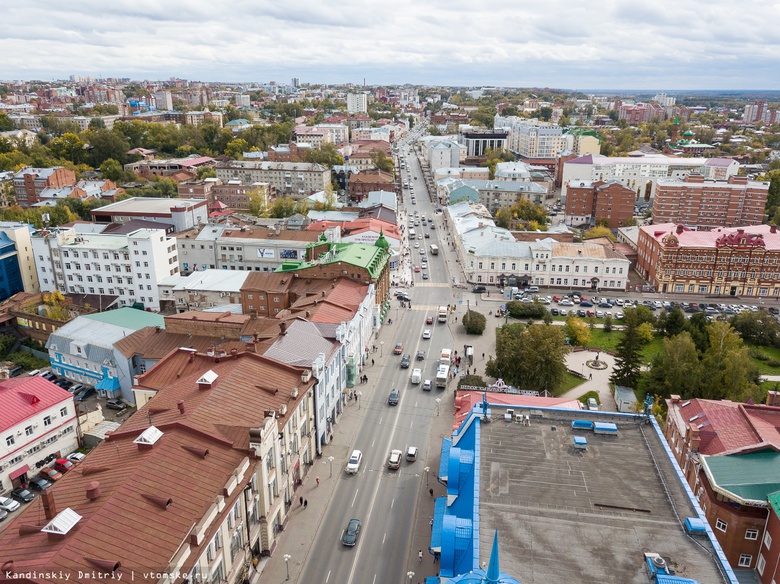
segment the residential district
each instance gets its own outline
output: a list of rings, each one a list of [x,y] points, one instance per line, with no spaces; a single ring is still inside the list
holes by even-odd
[[[29,81],[0,84],[0,254],[0,582],[126,580],[143,582],[456,583],[776,583],[780,577],[780,137],[778,101],[690,95],[606,95],[504,88],[317,86],[303,83],[209,84],[177,79],[159,82],[74,77],[59,83]]]

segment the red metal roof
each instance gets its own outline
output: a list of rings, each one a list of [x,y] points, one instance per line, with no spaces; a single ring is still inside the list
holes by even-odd
[[[29,418],[58,404],[70,401],[74,397],[70,393],[42,377],[38,376],[15,378],[0,382],[0,432],[7,430]]]

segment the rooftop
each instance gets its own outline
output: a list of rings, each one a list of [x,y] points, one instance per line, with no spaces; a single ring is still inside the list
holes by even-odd
[[[769,494],[780,491],[780,452],[773,450],[765,450],[757,452],[716,456],[701,456],[700,461],[703,469],[709,480],[714,491],[747,506],[766,506]]]
[[[140,197],[134,197],[91,210],[92,215],[99,215],[114,214],[118,215],[127,214],[134,214],[145,216],[160,214],[168,215],[175,209],[185,209],[207,205],[209,201],[194,199],[168,198]]]
[[[132,330],[138,330],[147,326],[159,326],[164,327],[164,319],[161,315],[151,312],[136,309],[128,307],[124,307],[118,309],[95,314],[89,315],[83,317],[91,320]]]
[[[684,248],[708,248],[715,249],[724,245],[738,246],[743,245],[756,245],[764,247],[767,251],[775,251],[780,250],[780,233],[774,226],[762,224],[743,227],[721,227],[710,230],[694,231],[684,226],[679,226],[674,223],[665,223],[639,227],[640,231],[652,238],[668,246]],[[745,241],[740,244],[743,234]]]
[[[0,432],[10,429],[27,419],[57,404],[72,401],[72,394],[40,376],[13,378],[0,382]]]
[[[187,276],[177,274],[169,276],[158,282],[158,286],[165,287],[172,287],[174,291],[185,291],[194,290],[205,292],[239,292],[244,284],[250,272],[241,270],[226,270],[208,269],[194,272]]]

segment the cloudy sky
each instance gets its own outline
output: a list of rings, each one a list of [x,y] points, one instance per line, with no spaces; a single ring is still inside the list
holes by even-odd
[[[175,77],[208,81],[288,81],[295,76],[305,83],[412,83],[419,84],[528,86],[582,89],[780,89],[780,1],[757,0],[747,3],[719,0],[608,0],[584,1],[464,0],[234,0],[225,3],[212,0],[38,0],[18,1],[4,0],[0,25],[0,79],[62,79],[72,74],[154,80]]]

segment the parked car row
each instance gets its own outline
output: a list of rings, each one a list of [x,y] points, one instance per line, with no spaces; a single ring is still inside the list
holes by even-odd
[[[27,483],[12,490],[9,497],[0,496],[0,521],[6,518],[8,514],[19,509],[21,503],[31,503],[36,497],[34,491],[43,491],[49,488],[65,474],[74,468],[77,463],[84,459],[85,455],[81,453],[72,453],[66,458],[58,458],[50,465],[41,467],[38,475],[29,478]]]
[[[97,393],[95,388],[90,386],[86,386],[80,383],[75,383],[67,379],[59,377],[51,370],[42,371],[38,370],[34,370],[27,375],[32,376],[39,376],[70,392],[74,396],[75,400],[81,402]]]

